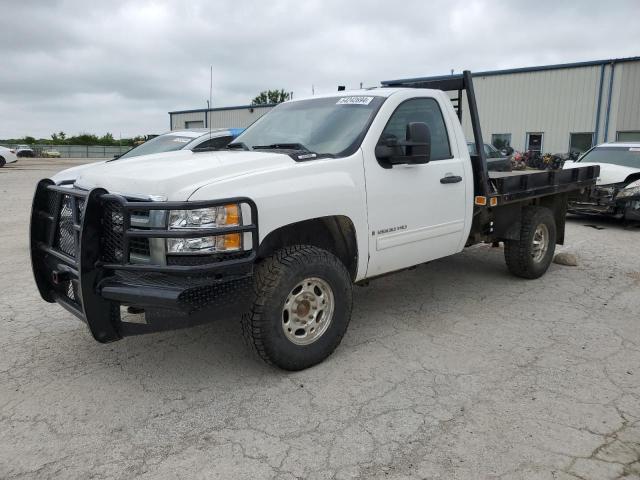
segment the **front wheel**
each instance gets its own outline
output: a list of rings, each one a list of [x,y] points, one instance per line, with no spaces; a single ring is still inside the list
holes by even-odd
[[[506,263],[511,273],[522,278],[533,279],[538,278],[546,272],[553,258],[556,242],[556,227],[554,215],[548,208],[540,207],[526,207],[523,211],[521,222],[520,240],[506,240],[504,251]]]
[[[251,348],[265,361],[286,370],[301,370],[317,364],[329,356],[341,342],[350,321],[352,305],[352,284],[350,276],[342,262],[331,253],[313,246],[293,246],[279,250],[258,264],[254,277],[254,288],[251,310],[242,317],[244,338]]]
[[[0,157],[0,168],[4,167],[5,163],[6,165],[6,160],[1,156]]]

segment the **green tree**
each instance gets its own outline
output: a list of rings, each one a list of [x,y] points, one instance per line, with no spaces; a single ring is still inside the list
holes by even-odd
[[[93,134],[86,133],[82,133],[74,137],[69,138],[69,144],[86,145],[99,145],[99,140],[97,136]]]
[[[283,89],[277,90],[269,90],[263,91],[254,98],[251,103],[255,105],[274,104],[281,103],[290,99],[291,98],[291,94]]]
[[[114,145],[117,143],[111,133],[107,132],[104,136],[99,139],[99,143],[102,145]]]
[[[61,131],[58,134],[58,138],[62,141],[64,142],[65,138],[66,140],[66,136],[65,132]]]

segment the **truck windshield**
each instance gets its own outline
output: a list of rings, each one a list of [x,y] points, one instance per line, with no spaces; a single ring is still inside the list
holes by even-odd
[[[640,168],[640,145],[637,147],[608,147],[594,148],[579,159],[579,162],[587,162],[604,163],[636,168]]]
[[[320,98],[283,103],[258,120],[235,140],[234,144],[243,144],[250,148],[294,149],[307,150],[319,155],[334,156],[348,156],[357,150],[375,114],[384,101],[384,97],[363,94],[345,97]]]

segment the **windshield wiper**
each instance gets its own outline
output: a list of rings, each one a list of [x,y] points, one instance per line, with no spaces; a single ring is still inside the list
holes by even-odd
[[[268,145],[256,145],[252,146],[252,149],[278,149],[299,150],[305,151],[307,152],[311,152],[307,147],[300,143],[275,143]]]
[[[231,150],[240,148],[240,149],[248,151],[250,149],[245,143],[241,142],[232,142],[227,145],[226,148]]]

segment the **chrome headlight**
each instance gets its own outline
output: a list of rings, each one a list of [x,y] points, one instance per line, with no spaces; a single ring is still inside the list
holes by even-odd
[[[623,189],[619,192],[616,198],[624,198],[636,196],[640,196],[640,180],[633,182],[629,184]]]
[[[241,210],[239,204],[231,204],[229,205],[189,210],[171,210],[169,213],[169,229],[192,228],[209,228],[239,226],[241,218]]]
[[[187,210],[169,210],[169,221],[168,226],[169,230],[208,228],[222,228],[238,226],[242,225],[242,217],[240,205],[236,204],[230,204],[222,206]],[[167,238],[167,252],[175,254],[209,254],[213,253],[238,251],[242,249],[243,237],[242,233],[230,233],[230,234],[189,238]]]

